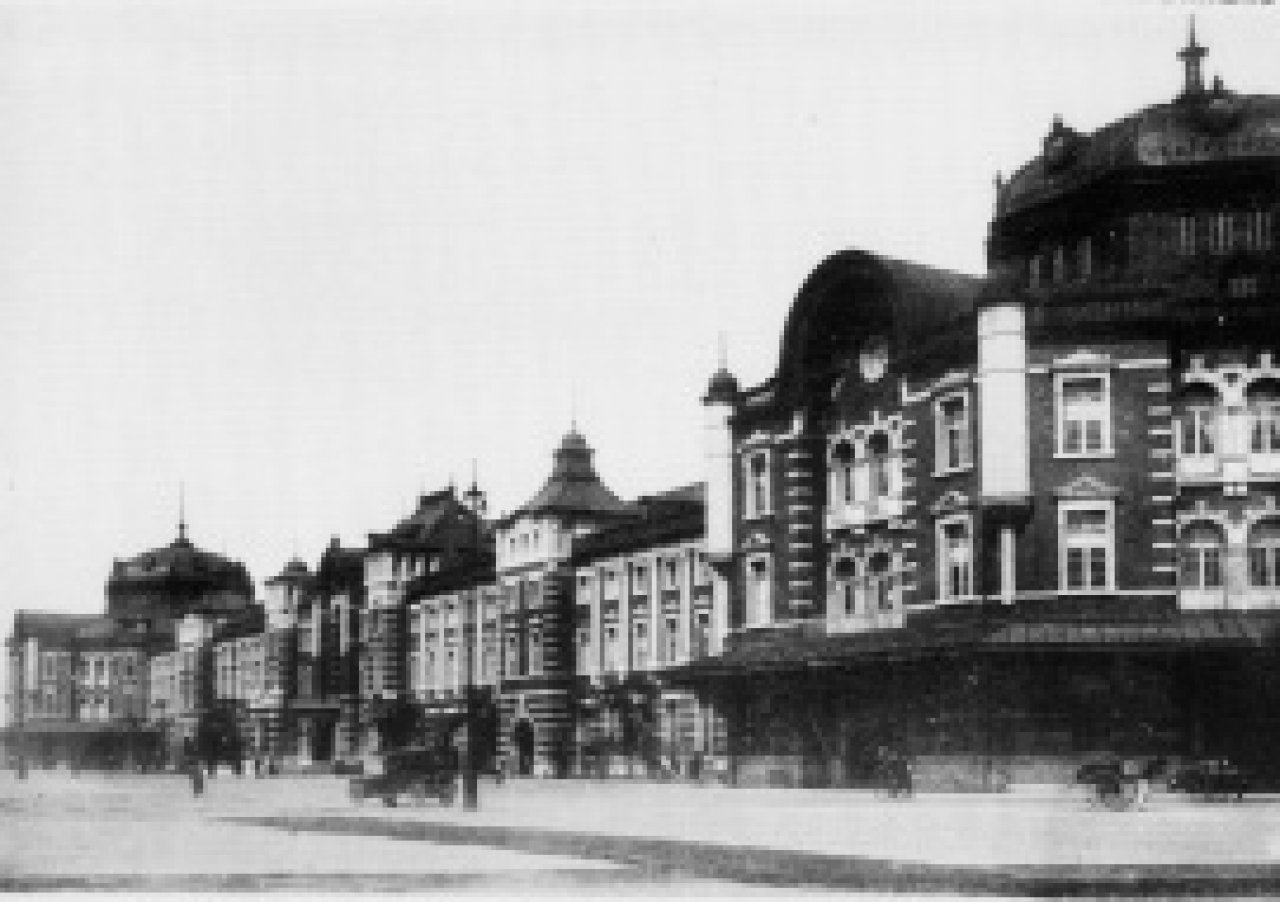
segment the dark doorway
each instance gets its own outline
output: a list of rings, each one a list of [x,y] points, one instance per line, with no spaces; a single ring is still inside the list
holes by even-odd
[[[522,776],[528,776],[533,773],[534,755],[534,731],[530,721],[523,719],[515,724],[513,736],[517,759],[517,773]]]

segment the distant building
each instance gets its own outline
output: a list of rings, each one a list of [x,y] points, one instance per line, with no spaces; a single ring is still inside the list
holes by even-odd
[[[360,613],[358,668],[359,692],[359,748],[363,754],[385,747],[402,729],[411,707],[406,670],[407,588],[414,579],[476,559],[486,541],[483,521],[471,508],[457,497],[454,487],[421,496],[416,510],[387,533],[371,533],[364,557],[364,606]]]
[[[11,751],[21,749],[39,761],[86,766],[138,764],[160,757],[171,743],[194,737],[212,695],[204,688],[210,673],[205,646],[221,624],[254,616],[252,583],[243,565],[195,547],[186,536],[186,523],[180,521],[178,537],[169,545],[114,564],[107,585],[106,615],[70,615],[29,611],[17,611],[8,644],[10,681],[8,745]]]

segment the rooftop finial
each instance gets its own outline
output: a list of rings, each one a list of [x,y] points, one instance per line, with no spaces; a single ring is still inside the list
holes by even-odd
[[[178,525],[179,531],[178,539],[181,543],[187,541],[186,531],[187,527],[185,519],[185,486],[184,481],[180,481],[179,502],[179,521]]]
[[[1184,95],[1190,95],[1202,93],[1204,89],[1202,69],[1202,61],[1209,51],[1205,47],[1198,45],[1196,37],[1194,14],[1190,18],[1188,38],[1188,43],[1182,50],[1178,52],[1177,57],[1184,65]]]
[[[477,467],[477,463],[476,458],[473,457],[471,461],[471,472],[472,478],[470,490],[474,491],[478,488]]]
[[[724,330],[718,331],[718,365],[720,370],[727,370],[727,339]]]

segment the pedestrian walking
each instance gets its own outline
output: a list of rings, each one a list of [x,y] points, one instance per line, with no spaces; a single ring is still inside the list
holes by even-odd
[[[194,762],[189,770],[192,785],[193,797],[199,797],[203,794],[204,788],[204,774],[199,762]]]

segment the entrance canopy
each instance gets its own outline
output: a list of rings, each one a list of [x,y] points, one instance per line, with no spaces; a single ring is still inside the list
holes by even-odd
[[[1170,611],[1166,616],[1135,621],[1096,619],[1022,619],[1016,609],[973,609],[965,615],[936,619],[923,615],[900,628],[841,634],[817,633],[818,624],[739,634],[725,653],[665,672],[663,676],[678,684],[695,684],[704,680],[749,674],[849,666],[880,661],[904,661],[950,656],[1039,650],[1073,652],[1165,649],[1169,651],[1216,648],[1259,648],[1273,644],[1280,649],[1280,611]]]

